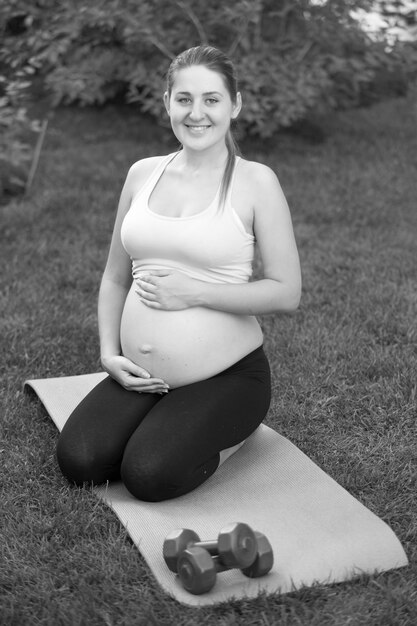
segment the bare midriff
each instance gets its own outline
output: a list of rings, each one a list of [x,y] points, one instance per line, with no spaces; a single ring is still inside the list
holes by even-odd
[[[149,308],[140,301],[133,284],[126,299],[121,322],[121,343],[123,355],[147,370],[154,377],[161,378],[173,388],[206,379],[226,369],[262,344],[263,336],[259,324],[254,316],[237,315],[201,307],[194,307],[177,311],[166,311]]]

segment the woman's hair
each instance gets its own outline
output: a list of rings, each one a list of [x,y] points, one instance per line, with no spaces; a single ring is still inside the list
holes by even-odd
[[[236,74],[233,64],[226,54],[214,47],[206,45],[193,47],[182,52],[172,61],[167,73],[167,89],[168,95],[170,98],[175,78],[176,72],[185,68],[197,65],[201,65],[221,75],[233,103],[236,103],[238,89]],[[230,184],[234,168],[236,155],[240,153],[239,149],[230,128],[229,129],[226,136],[226,144],[228,152],[228,157],[222,181],[220,199],[221,204],[224,203]]]

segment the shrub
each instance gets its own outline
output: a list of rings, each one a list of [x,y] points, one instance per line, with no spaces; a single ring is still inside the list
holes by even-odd
[[[378,72],[391,70],[392,60],[383,41],[373,41],[358,25],[350,13],[354,7],[369,5],[366,1],[355,0],[314,3],[307,0],[192,0],[74,0],[70,3],[54,0],[5,0],[0,12],[8,25],[19,15],[25,15],[29,29],[19,34],[6,32],[2,55],[5,62],[35,67],[43,76],[56,104],[77,102],[82,105],[101,104],[120,96],[163,121],[164,113],[161,96],[164,88],[164,77],[169,62],[180,50],[202,43],[216,45],[230,54],[237,66],[245,104],[239,122],[247,132],[263,137],[272,136],[276,130],[304,118],[313,108],[353,106],[360,103],[363,90],[374,80]]]
[[[31,120],[24,105],[27,88],[30,86],[30,80],[26,80],[31,73],[30,71],[20,72],[11,80],[0,74],[0,197],[4,195],[13,195],[21,193],[25,189],[28,173],[27,163],[31,160],[33,150],[30,142],[27,138],[30,133],[39,131],[39,124],[37,120]]]

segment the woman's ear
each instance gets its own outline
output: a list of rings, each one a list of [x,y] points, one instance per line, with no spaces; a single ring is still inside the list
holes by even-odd
[[[231,116],[233,120],[237,118],[241,110],[242,106],[242,100],[241,93],[237,91],[236,100],[236,101],[233,108],[232,115],[233,116]]]
[[[169,109],[169,100],[170,100],[168,92],[166,91],[164,94],[163,98],[165,107],[168,114],[168,115],[170,114]]]

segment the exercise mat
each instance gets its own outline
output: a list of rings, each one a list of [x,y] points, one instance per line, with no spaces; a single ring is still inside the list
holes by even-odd
[[[407,565],[408,561],[400,542],[389,527],[339,485],[289,441],[265,425],[261,425],[239,450],[227,460],[207,482],[192,492],[176,499],[158,503],[141,502],[133,498],[120,482],[97,488],[96,492],[115,512],[145,559],[162,588],[181,603],[189,605],[209,605],[233,599],[256,597],[260,593],[288,592],[307,586],[345,581],[362,574],[372,574]],[[222,527],[234,521],[245,522],[268,537],[274,551],[274,565],[269,575],[249,580],[238,569],[219,574],[213,590],[200,596],[192,595],[183,589],[176,575],[169,571],[162,557],[163,540],[172,529],[184,527],[194,529],[203,539],[214,539]],[[78,376],[32,380],[26,382],[36,393],[58,428],[62,428],[73,408],[106,374],[99,373]]]

